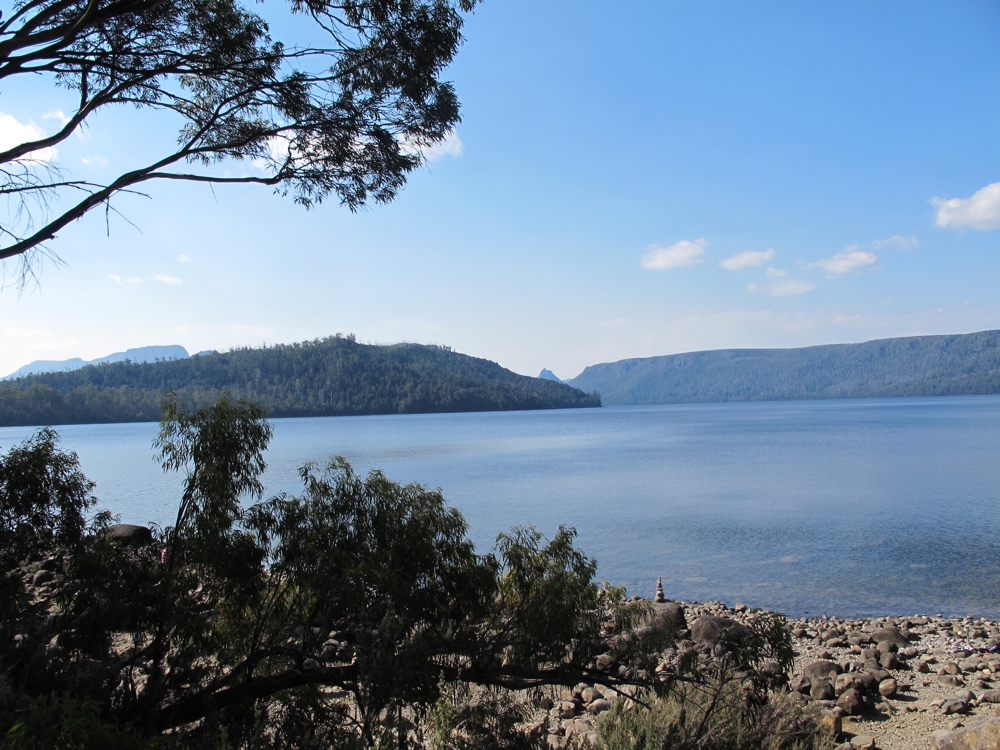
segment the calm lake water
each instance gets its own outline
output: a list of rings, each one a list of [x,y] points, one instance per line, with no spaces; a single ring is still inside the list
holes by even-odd
[[[598,576],[650,597],[660,575],[668,598],[746,603],[798,614],[981,614],[1000,619],[1000,396],[959,398],[680,405],[554,411],[276,420],[265,481],[269,493],[298,491],[297,467],[339,453],[361,471],[379,468],[394,480],[440,487],[449,503],[463,511],[479,548],[489,550],[497,533],[519,524],[533,524],[549,537],[563,523],[579,530],[579,547],[600,561]],[[163,473],[152,457],[156,424],[67,426],[59,429],[64,447],[78,452],[84,470],[96,483],[101,504],[131,523],[172,521],[181,478]],[[30,435],[30,428],[0,428],[0,449]]]

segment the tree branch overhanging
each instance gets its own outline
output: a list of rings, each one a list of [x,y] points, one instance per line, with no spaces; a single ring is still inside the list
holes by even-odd
[[[34,192],[48,196],[44,207],[21,207],[21,213],[0,221],[0,260],[22,256],[52,240],[61,229],[131,186],[151,180],[270,185],[308,208],[332,195],[353,211],[369,201],[390,201],[422,158],[412,144],[430,145],[444,139],[459,120],[458,102],[450,85],[439,77],[461,44],[462,13],[471,11],[476,0],[376,0],[366,3],[290,2],[287,12],[305,14],[330,41],[329,45],[303,46],[271,38],[268,23],[235,0],[29,0],[0,22],[0,82],[29,74],[50,76],[53,83],[79,93],[77,110],[53,134],[20,142],[0,153],[0,166],[25,166],[31,154],[60,145],[97,112],[117,104],[159,109],[180,117],[180,146],[173,144],[150,165],[129,169],[84,199],[40,220],[66,190],[95,187],[91,180],[66,178],[48,180],[37,172],[27,181],[0,174],[0,195]],[[270,164],[269,173],[235,176],[212,172],[223,161],[247,162],[262,158]],[[297,150],[275,160],[268,141],[279,135]],[[186,160],[200,162],[206,171],[164,170],[164,166]]]

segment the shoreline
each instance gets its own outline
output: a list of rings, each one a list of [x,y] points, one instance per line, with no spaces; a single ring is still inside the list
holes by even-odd
[[[803,706],[816,705],[842,728],[838,747],[908,750],[939,747],[937,740],[943,733],[960,731],[980,719],[1000,719],[1000,621],[971,615],[956,617],[930,615],[843,617],[832,615],[811,615],[787,619],[796,657],[789,685],[791,699]],[[766,610],[714,602],[676,602],[684,608],[688,626],[701,616],[724,617],[746,625]],[[854,705],[852,696],[843,697],[854,688],[860,702]]]

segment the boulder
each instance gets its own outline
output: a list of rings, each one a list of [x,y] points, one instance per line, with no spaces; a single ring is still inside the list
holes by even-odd
[[[109,527],[102,532],[102,536],[128,546],[140,547],[153,543],[152,531],[148,527],[130,524],[116,524]]]
[[[586,706],[587,712],[593,715],[597,715],[606,711],[610,710],[611,704],[607,699],[601,698],[593,701]]]
[[[835,691],[834,687],[829,680],[822,678],[813,678],[810,690],[810,696],[815,700],[831,700],[835,698]]]
[[[942,713],[946,715],[967,713],[970,704],[966,701],[956,697],[943,699],[940,709]]]
[[[824,709],[813,716],[820,729],[828,732],[831,736],[835,737],[841,734],[843,727],[841,714],[838,710]]]
[[[903,647],[908,645],[908,641],[898,628],[890,625],[876,630],[871,635],[871,640],[876,644],[887,641],[893,643],[898,647]]]
[[[811,687],[811,682],[810,678],[804,675],[798,675],[793,678],[789,684],[790,691],[804,694],[808,694]]]
[[[54,581],[55,575],[52,571],[46,570],[39,570],[32,576],[32,584],[35,586],[39,586]]]
[[[691,638],[698,645],[714,646],[725,640],[738,642],[753,632],[747,626],[725,617],[710,615],[704,615],[695,620],[691,627]]]
[[[980,717],[970,721],[968,725],[952,731],[944,730],[939,730],[932,735],[932,747],[936,750],[1000,750],[1000,718],[994,717]]]
[[[888,698],[894,697],[897,693],[898,687],[897,681],[893,678],[889,678],[880,682],[878,686],[878,691],[883,697]]]
[[[803,669],[803,675],[811,679],[818,678],[822,678],[830,680],[836,679],[836,676],[842,672],[840,665],[835,662],[827,660],[820,660],[811,663]]]
[[[653,602],[652,613],[640,626],[638,630],[639,634],[648,633],[668,629],[675,634],[687,628],[687,624],[683,608],[680,604],[670,601]]]
[[[845,691],[837,700],[837,705],[842,708],[847,715],[855,716],[861,714],[864,710],[865,704],[862,696],[857,689],[852,688]]]

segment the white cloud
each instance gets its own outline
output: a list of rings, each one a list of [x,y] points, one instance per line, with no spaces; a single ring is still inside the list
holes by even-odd
[[[930,202],[937,209],[936,226],[946,228],[969,228],[986,231],[1000,229],[1000,181],[985,186],[966,199],[955,198],[949,199],[934,197]]]
[[[190,263],[193,259],[189,256],[187,254],[181,253],[176,259],[178,263]]]
[[[267,141],[267,145],[269,153],[269,158],[256,158],[250,163],[256,168],[265,172],[271,172],[275,169],[275,164],[283,164],[289,154],[290,146],[290,140],[286,137],[280,135],[271,137]]]
[[[830,258],[824,259],[808,264],[808,266],[822,269],[829,275],[833,276],[848,273],[877,264],[877,256],[873,253],[861,250],[855,245],[850,245]]]
[[[419,144],[405,138],[400,141],[400,148],[404,153],[421,155],[426,163],[432,163],[446,156],[457,158],[463,155],[464,145],[455,130],[450,130],[441,141],[431,144]]]
[[[432,163],[446,156],[457,158],[462,157],[464,150],[464,145],[455,131],[452,130],[448,132],[443,140],[428,147],[423,147],[419,149],[427,163]]]
[[[136,277],[132,277],[124,278],[115,274],[111,274],[109,279],[119,285],[126,286],[130,286],[141,283],[143,279]]]
[[[94,156],[90,157],[82,157],[80,160],[83,165],[87,166],[104,167],[108,165],[109,161],[105,157],[99,156]]]
[[[919,247],[919,239],[914,235],[907,236],[895,235],[885,239],[880,239],[871,243],[872,249],[881,249],[887,247],[893,247],[902,250],[910,250]]]
[[[747,290],[751,292],[764,292],[776,297],[787,297],[802,294],[815,289],[815,283],[802,279],[790,278],[786,270],[769,267],[766,273],[769,281],[761,283],[752,283],[747,286]]]
[[[65,115],[62,110],[57,109],[42,115],[42,119],[55,119],[59,121],[64,128],[70,121],[70,118]]]
[[[32,123],[22,123],[12,116],[4,113],[0,113],[0,151],[4,151],[24,143],[41,139],[45,137],[45,133]],[[28,153],[22,161],[33,161],[47,163],[54,161],[57,157],[57,149],[52,146]]]
[[[169,285],[177,285],[181,284],[182,280],[178,277],[174,277],[163,274],[156,274],[154,277],[154,281],[155,281]]]
[[[646,255],[641,260],[642,267],[649,270],[667,270],[699,264],[704,259],[705,249],[709,243],[706,239],[701,238],[693,241],[683,240],[668,247],[664,247],[657,245],[651,245]]]
[[[762,251],[744,251],[718,263],[723,268],[729,270],[739,270],[747,268],[760,266],[772,260],[775,256],[775,252],[772,248]]]

